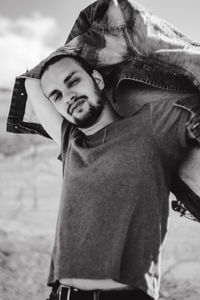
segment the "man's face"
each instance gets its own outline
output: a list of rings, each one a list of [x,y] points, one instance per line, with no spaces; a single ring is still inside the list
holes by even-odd
[[[41,79],[41,86],[45,95],[52,103],[58,112],[71,123],[81,128],[86,128],[92,126],[98,119],[104,107],[104,98],[102,97],[103,81],[102,77],[98,72],[94,71],[92,77],[72,58],[66,57],[51,65],[49,67],[44,73]]]

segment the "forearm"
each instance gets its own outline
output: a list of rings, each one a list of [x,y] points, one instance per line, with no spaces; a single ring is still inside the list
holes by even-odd
[[[200,196],[200,146],[196,147],[195,147],[192,149],[191,150],[186,158],[182,163],[179,169],[179,175],[184,182],[198,195]]]
[[[63,118],[55,109],[51,103],[44,95],[41,88],[40,84],[40,80],[36,79],[28,78],[25,82],[25,86],[28,97],[39,120],[44,128],[47,132],[60,147],[61,141],[61,126],[63,119]]]

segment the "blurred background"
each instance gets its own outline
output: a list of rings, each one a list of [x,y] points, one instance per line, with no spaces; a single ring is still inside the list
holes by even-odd
[[[37,136],[6,133],[6,119],[8,114],[13,86],[15,77],[25,72],[44,58],[56,48],[63,45],[79,12],[94,1],[88,0],[75,0],[71,1],[61,0],[54,1],[42,0],[20,0],[16,1],[10,0],[0,0],[0,142],[0,296],[1,300],[33,300],[46,299],[50,291],[46,284],[54,236],[62,176],[62,169],[61,164],[57,159],[59,150],[53,141]],[[163,254],[161,292],[161,299],[190,300],[200,300],[200,224],[190,221],[171,212],[169,226],[169,232]],[[192,39],[200,41],[200,20],[199,16],[200,6],[199,0],[170,0],[166,1],[150,0],[141,0],[139,2],[161,17],[170,22]]]

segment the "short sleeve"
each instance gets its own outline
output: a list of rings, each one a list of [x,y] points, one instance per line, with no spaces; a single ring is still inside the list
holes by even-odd
[[[189,150],[191,147],[190,143],[188,143],[187,128],[187,124],[189,120],[191,115],[190,111],[183,108],[175,105],[176,99],[172,100],[171,98],[169,101],[166,99],[151,103],[150,106],[153,130],[156,141],[160,148],[163,154],[169,157],[176,157],[181,156],[181,153],[185,153],[185,151]]]
[[[71,132],[73,127],[69,122],[64,119],[63,120],[61,127],[61,146],[60,153],[58,157],[59,160],[63,162],[64,162],[64,158],[66,155],[67,150],[68,148]]]

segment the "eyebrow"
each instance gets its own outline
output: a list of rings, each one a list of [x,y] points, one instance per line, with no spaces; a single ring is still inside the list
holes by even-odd
[[[74,71],[70,73],[64,80],[64,82],[65,84],[70,81],[70,79],[78,72]],[[49,99],[58,92],[56,91],[58,90],[53,90],[48,96]]]

